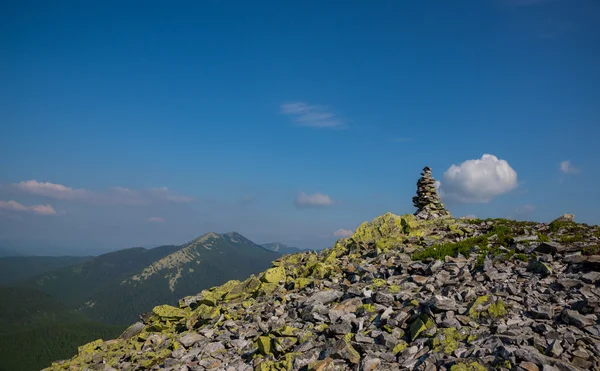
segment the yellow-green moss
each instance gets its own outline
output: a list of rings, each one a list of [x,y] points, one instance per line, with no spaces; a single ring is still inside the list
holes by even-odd
[[[484,305],[485,304],[489,301],[489,297],[486,295],[484,295],[477,298],[469,310],[469,316],[475,319],[479,319],[480,316],[482,311],[479,307],[480,305]]]
[[[401,341],[393,348],[392,353],[397,354],[403,351],[407,348],[407,343],[403,341]]]
[[[182,318],[186,317],[186,312],[182,309],[178,308],[168,305],[161,305],[153,308],[153,313],[154,313],[159,316],[165,318]]]
[[[428,329],[427,328],[424,323],[421,319],[416,319],[410,326],[410,331],[411,341],[415,340],[421,332],[422,332]]]
[[[277,283],[285,281],[286,275],[285,268],[281,266],[280,267],[276,267],[266,270],[261,278],[262,281],[268,283]]]
[[[401,287],[398,285],[393,284],[388,287],[389,292],[392,293],[397,293],[401,291]]]
[[[362,307],[363,308],[365,312],[372,313],[374,313],[376,310],[376,306],[373,304],[363,304]]]
[[[311,278],[305,277],[299,277],[294,280],[294,288],[302,288],[310,284],[315,281]]]
[[[371,284],[372,289],[373,288],[380,288],[386,285],[387,285],[387,281],[383,279],[378,278],[374,278]]]
[[[487,371],[485,367],[479,363],[475,361],[474,361],[470,363],[458,363],[454,365],[450,368],[450,371]]]
[[[433,339],[433,347],[434,351],[439,352],[443,352],[450,355],[460,346],[459,341],[462,341],[464,339],[464,335],[460,331],[455,328],[446,328],[439,334]]]
[[[260,336],[257,341],[257,345],[261,354],[266,355],[272,354],[271,353],[271,338],[267,336]]]
[[[491,317],[495,318],[502,317],[506,316],[507,312],[507,311],[502,300],[499,299],[499,300],[492,304],[487,310]]]

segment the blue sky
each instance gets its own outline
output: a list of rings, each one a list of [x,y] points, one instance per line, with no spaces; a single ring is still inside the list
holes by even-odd
[[[600,3],[594,0],[474,0],[457,2],[357,1],[247,1],[150,2],[5,1],[0,8],[0,244],[18,246],[71,246],[81,250],[183,242],[208,231],[237,231],[257,242],[279,241],[305,248],[325,248],[363,222],[387,211],[410,214],[420,170],[428,164],[441,184],[443,199],[454,216],[507,217],[548,221],[565,212],[574,213],[578,222],[600,223],[600,149]]]

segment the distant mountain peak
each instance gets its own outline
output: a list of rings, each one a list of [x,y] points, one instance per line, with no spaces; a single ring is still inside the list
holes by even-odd
[[[222,236],[214,232],[208,232],[203,235],[192,240],[183,246],[187,246],[195,244],[203,243],[209,240],[222,238]]]
[[[228,232],[223,234],[224,237],[235,243],[243,243],[255,245],[253,242],[242,235],[236,232]]]
[[[194,267],[200,264],[203,259],[203,252],[214,249],[218,250],[234,245],[251,246],[262,249],[262,246],[256,244],[240,234],[236,232],[229,232],[221,234],[213,232],[209,232],[181,246],[182,248],[156,261],[142,270],[142,272],[131,277],[130,283],[144,281],[155,275],[160,274],[169,280],[169,285],[171,292],[175,292],[175,286],[184,273],[185,269],[195,269],[190,267],[191,263]]]

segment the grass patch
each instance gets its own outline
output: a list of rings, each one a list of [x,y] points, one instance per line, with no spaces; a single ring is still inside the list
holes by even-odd
[[[477,264],[482,266],[485,256],[491,255],[493,257],[498,255],[502,252],[497,245],[508,247],[514,242],[510,228],[504,225],[496,225],[487,233],[477,237],[473,237],[454,243],[451,242],[433,245],[429,247],[417,252],[412,255],[412,259],[422,261],[428,259],[433,259],[442,260],[447,256],[456,257],[459,253],[466,257],[470,257],[470,252],[478,245],[480,252]],[[495,235],[498,237],[494,242],[494,246],[488,249],[488,239]]]
[[[550,240],[549,236],[545,235],[546,234],[537,233],[538,240],[541,242],[550,242]]]
[[[583,236],[581,234],[577,233],[574,235],[562,236],[557,240],[561,243],[566,243],[564,244],[579,242],[583,242],[584,240]]]
[[[514,259],[516,259],[524,262],[527,261],[528,261],[528,256],[526,254],[518,253],[520,254],[515,254],[513,255]]]
[[[441,260],[448,256],[457,256],[459,253],[467,257],[470,255],[470,250],[475,246],[484,242],[487,242],[487,238],[481,236],[479,237],[472,237],[456,243],[446,243],[434,245],[417,252],[412,255],[412,260],[424,260],[430,258]]]
[[[597,245],[587,246],[582,249],[582,254],[585,255],[596,255],[600,254],[600,244],[595,244]]]
[[[577,227],[576,223],[571,221],[567,221],[555,220],[549,224],[549,231],[555,233],[559,231],[561,229],[571,230]]]

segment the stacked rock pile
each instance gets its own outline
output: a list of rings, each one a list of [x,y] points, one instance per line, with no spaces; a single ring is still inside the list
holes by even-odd
[[[420,178],[417,183],[417,196],[413,197],[413,203],[417,210],[414,215],[421,219],[433,219],[441,217],[450,216],[450,213],[446,210],[437,193],[435,186],[435,181],[431,174],[431,169],[426,166],[423,170]]]

